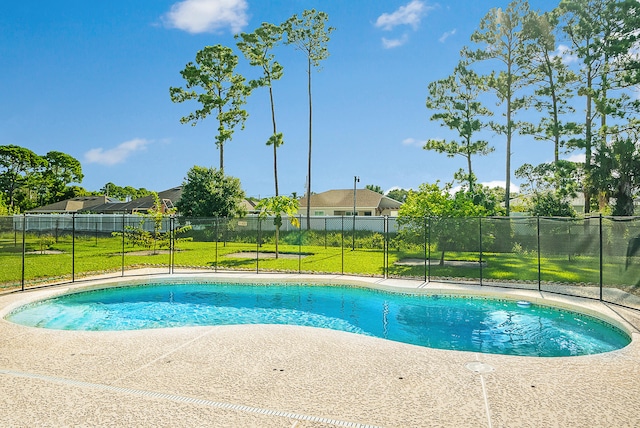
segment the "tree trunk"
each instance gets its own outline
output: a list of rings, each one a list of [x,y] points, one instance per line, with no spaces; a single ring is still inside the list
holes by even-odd
[[[224,173],[223,156],[224,147],[222,143],[221,143],[219,148],[220,150],[220,161],[219,159],[220,166],[220,170],[223,174]]]
[[[277,138],[273,143],[273,152],[274,172],[275,196],[279,195],[278,183],[277,162]],[[273,96],[272,88],[273,87],[269,86],[269,91],[271,107],[272,122],[273,128],[273,133],[274,139],[277,134],[277,131],[275,115],[275,110]]]
[[[557,164],[559,160],[560,137],[558,100],[556,92],[556,85],[553,76],[553,69],[551,65],[551,60],[548,51],[545,49],[543,53],[545,58],[545,62],[546,72],[549,79],[549,88],[551,92],[553,123],[554,160],[554,163]]]
[[[511,111],[511,96],[507,100],[507,131],[506,154],[506,169],[505,192],[505,208],[507,218],[510,214],[510,183],[511,179],[510,175],[511,167],[511,142],[512,134]]]
[[[474,182],[473,178],[472,167],[471,154],[467,154],[468,172],[469,190],[472,194],[473,192]],[[470,141],[468,141],[467,146],[468,148],[470,145]]]
[[[220,153],[220,157],[219,162],[220,166],[220,170],[224,175],[224,161],[223,163],[224,155],[224,143],[222,139],[220,139],[219,147]],[[222,106],[218,107],[218,118],[222,117]],[[223,127],[222,121],[220,121],[219,127],[219,131],[224,128]],[[221,98],[222,93],[221,95],[220,89],[218,92],[218,96]]]
[[[308,160],[307,183],[307,230],[310,230],[310,214],[311,186],[311,173],[312,151],[312,102],[311,79],[311,58],[309,55],[308,60],[308,89],[309,111],[309,128],[308,151]]]
[[[587,99],[585,123],[585,170],[587,178],[589,177],[591,170],[592,144],[592,99],[590,93],[587,93]],[[591,191],[585,183],[584,190],[584,214],[590,213],[590,209]],[[587,88],[591,90],[592,84],[592,80],[591,71],[589,68],[587,75]]]

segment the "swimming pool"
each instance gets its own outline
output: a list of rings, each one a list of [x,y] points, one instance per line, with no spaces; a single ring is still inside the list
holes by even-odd
[[[619,349],[630,343],[629,336],[616,327],[593,317],[562,309],[534,304],[523,305],[514,300],[503,300],[466,296],[424,294],[401,292],[391,292],[362,287],[294,284],[245,284],[210,282],[186,282],[120,286],[66,294],[53,298],[28,304],[11,312],[6,318],[15,323],[36,327],[67,330],[122,330],[211,325],[246,324],[289,324],[334,329],[433,348],[527,356],[568,356],[600,353]]]

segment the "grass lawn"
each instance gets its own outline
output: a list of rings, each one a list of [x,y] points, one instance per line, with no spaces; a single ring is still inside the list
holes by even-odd
[[[304,272],[384,276],[385,255],[382,249],[358,249],[304,245],[305,246],[282,244],[278,247],[282,256],[277,259],[266,255],[275,252],[275,245],[265,244],[257,248],[255,243],[225,243],[184,241],[178,243],[174,256],[175,267],[190,267],[255,271]],[[77,277],[109,272],[120,272],[123,262],[126,269],[143,266],[165,267],[169,270],[171,259],[166,249],[158,249],[155,253],[139,247],[124,245],[124,258],[122,239],[118,237],[77,237],[74,246],[69,236],[62,236],[45,248],[41,238],[33,236],[27,240],[24,264],[25,279],[28,284],[54,280],[70,280],[73,268]],[[538,282],[538,255],[514,253],[484,253],[481,273],[478,253],[446,252],[446,260],[469,261],[463,266],[447,264],[441,266],[437,263],[441,253],[431,253],[430,277],[440,277],[479,280],[480,276],[485,280]],[[582,256],[569,259],[565,256],[541,257],[542,270],[539,278],[544,282],[578,284],[599,284],[599,258]],[[15,242],[12,235],[0,238],[0,288],[19,287],[22,273],[22,244]],[[635,263],[630,270],[621,258],[606,258],[603,271],[605,284],[617,284],[628,290],[637,290],[637,280],[640,276],[640,270]],[[398,265],[394,262],[409,258],[424,259],[424,253],[390,250],[388,256],[388,276],[421,278],[425,276],[424,264],[413,266]],[[248,257],[230,257],[239,252]],[[263,255],[256,261],[256,250]],[[75,251],[75,261],[71,255]]]

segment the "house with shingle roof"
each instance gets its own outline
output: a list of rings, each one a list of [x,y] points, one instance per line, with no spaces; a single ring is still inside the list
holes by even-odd
[[[90,196],[78,197],[69,199],[33,209],[27,212],[33,214],[70,214],[74,213],[93,214],[110,214],[133,213],[140,212],[145,213],[155,204],[154,196],[150,195],[128,201],[124,201],[102,195]],[[178,186],[158,193],[164,211],[173,208],[176,202],[180,199],[182,192],[182,187]]]
[[[310,216],[341,216],[345,215],[349,216],[354,214],[354,189],[338,189],[311,195],[310,204]],[[393,217],[397,216],[401,203],[382,194],[368,189],[355,189],[355,213],[359,216],[389,216]],[[299,214],[306,215],[307,211],[307,197],[305,196],[299,200]]]
[[[153,207],[155,201],[153,195],[150,195],[128,201],[122,201],[114,198],[110,198],[103,195],[72,198],[28,211],[28,213],[37,214],[70,214],[74,213],[91,214],[118,214],[147,213],[149,209]],[[162,206],[162,211],[165,212],[175,207],[176,203],[180,200],[182,193],[182,186],[178,186],[157,193]],[[245,199],[242,204],[249,214],[255,214],[259,211],[255,210],[256,202]]]
[[[28,213],[39,214],[52,214],[77,213],[83,211],[90,210],[94,207],[115,203],[120,203],[119,200],[102,195],[98,195],[96,196],[89,196],[77,197],[57,202],[36,208],[28,211]]]
[[[247,214],[259,214],[259,210],[257,208],[256,210],[257,202],[257,201],[249,199],[243,199],[240,203],[241,206],[246,210]]]
[[[147,195],[147,196],[135,199],[125,202],[120,201],[108,203],[101,205],[90,207],[81,212],[88,213],[113,214],[120,213],[145,213],[154,206],[155,200],[153,195]],[[158,197],[161,203],[163,213],[168,210],[174,208],[176,202],[180,199],[182,192],[182,187],[178,186],[173,188],[158,192]]]

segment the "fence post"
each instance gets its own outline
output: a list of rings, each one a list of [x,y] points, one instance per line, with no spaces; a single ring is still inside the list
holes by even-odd
[[[229,221],[227,217],[224,218],[225,224],[225,226],[223,230],[223,247],[226,247],[227,241],[227,234],[228,228],[229,230],[228,223]]]
[[[384,278],[387,279],[388,277],[388,272],[389,268],[388,261],[388,248],[389,230],[388,215],[385,215],[383,221],[384,240],[383,243],[383,270]]]
[[[352,233],[352,251],[355,251],[355,239],[356,221],[356,216],[355,209],[353,214]]]
[[[75,282],[75,219],[76,213],[72,213],[72,282]]]
[[[258,218],[257,238],[256,239],[256,274],[260,273],[259,272],[259,256],[260,240],[261,224],[261,220],[262,219]]]
[[[214,272],[217,272],[218,264],[218,236],[219,230],[218,232],[219,217],[214,218],[215,230],[215,253],[214,268]]]
[[[121,276],[125,277],[124,276],[125,272],[125,220],[126,212],[123,212],[122,219],[122,246],[121,251],[122,249],[121,264]]]
[[[537,216],[537,247],[538,269],[538,291],[541,291],[541,259],[540,238],[540,216]]]
[[[21,285],[21,290],[24,291],[25,289],[25,268],[26,246],[26,214],[27,213],[23,214],[22,229],[22,262]]]
[[[431,251],[430,247],[431,241],[431,217],[429,217],[428,220],[428,239],[427,243],[428,253],[427,261],[428,271],[428,282],[430,282],[431,278]]]
[[[298,273],[301,274],[301,267],[302,247],[302,243],[303,233],[304,233],[300,227],[299,236],[299,255],[298,260],[299,264],[298,269]],[[311,222],[311,219],[309,219],[309,225],[307,225],[307,231],[311,230],[310,226]],[[299,213],[299,224],[302,225],[301,221],[302,217]]]
[[[341,274],[344,275],[344,214],[341,218]]]
[[[479,217],[479,255],[480,277],[480,286],[484,285],[483,284],[483,257],[482,236],[482,217]]]
[[[599,300],[602,301],[603,299],[603,234],[602,213],[600,213],[599,218],[599,276]]]
[[[423,253],[424,257],[423,274],[424,282],[427,282],[428,274],[427,275],[428,269],[429,255],[428,250],[429,252],[428,243],[428,221],[426,215],[423,219],[423,244],[424,248]]]
[[[169,268],[169,274],[174,274],[174,258],[175,236],[175,218],[173,215],[169,217],[169,251],[170,255]]]
[[[327,219],[325,216],[324,223],[324,245],[325,251],[327,248]]]

